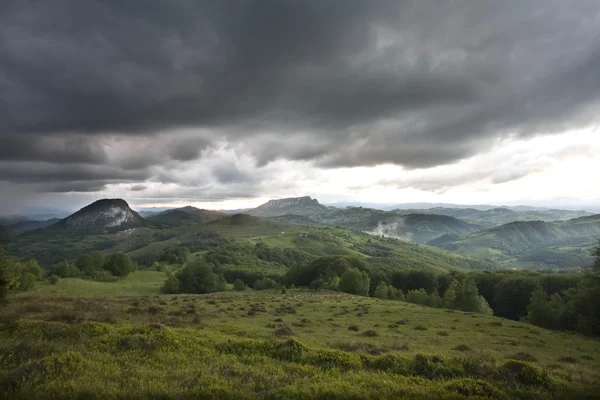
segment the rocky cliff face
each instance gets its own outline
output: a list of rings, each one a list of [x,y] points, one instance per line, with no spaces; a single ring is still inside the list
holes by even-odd
[[[52,226],[53,229],[58,229],[83,233],[100,233],[120,231],[144,226],[144,221],[142,217],[130,208],[126,201],[119,199],[101,199],[83,208],[75,213]]]
[[[327,207],[322,205],[315,199],[313,199],[308,196],[302,196],[304,197],[277,199],[269,201],[266,203],[248,212],[251,215],[265,217],[278,216],[288,214],[293,214],[306,216],[321,212],[327,209]]]

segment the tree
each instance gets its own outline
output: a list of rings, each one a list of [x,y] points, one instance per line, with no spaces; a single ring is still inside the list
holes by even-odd
[[[455,308],[463,311],[472,312],[478,312],[479,304],[479,296],[476,284],[473,279],[464,279],[458,286],[458,290],[456,291],[455,304]]]
[[[171,274],[169,274],[166,281],[165,282],[161,288],[161,292],[167,294],[176,294],[180,292],[179,285],[179,281],[175,275]]]
[[[242,291],[246,290],[247,286],[246,285],[242,280],[238,278],[233,283],[233,290],[236,291]]]
[[[76,260],[75,265],[85,276],[94,276],[97,271],[101,271],[106,263],[106,259],[104,254],[100,251],[94,251],[89,253],[88,253],[81,256]]]
[[[64,260],[50,267],[50,273],[55,274],[63,278],[78,277],[81,275],[81,271],[72,263],[70,261]]]
[[[2,247],[0,247],[0,300],[4,299],[8,293],[11,281],[9,274],[9,268],[10,270],[9,262],[9,258],[6,256]]]
[[[454,279],[449,285],[443,295],[443,303],[444,307],[451,309],[456,309],[456,299],[457,291],[459,291],[460,282],[458,280]]]
[[[43,271],[36,260],[32,258],[24,264],[23,272],[24,270],[24,272],[32,274],[35,278],[35,280],[39,280],[38,281],[42,279]]]
[[[203,259],[199,259],[190,263],[177,274],[177,278],[179,283],[179,291],[182,293],[196,293],[200,294],[205,293],[210,293],[225,290],[226,283],[223,277],[215,274],[210,266]]]
[[[469,312],[474,312],[486,314],[491,314],[493,313],[485,298],[479,295],[475,281],[470,278],[464,278],[462,282],[456,279],[452,281],[444,293],[443,298],[438,302],[439,306]]]
[[[37,280],[36,276],[33,274],[29,272],[24,272],[20,277],[20,285],[19,289],[22,291],[27,291],[33,289]]]
[[[345,271],[340,278],[339,287],[341,291],[347,293],[360,295],[364,296],[368,296],[369,292],[370,282],[370,278],[366,271],[360,271],[356,268],[350,268]]]
[[[109,256],[103,266],[103,270],[104,269],[108,271],[115,276],[124,277],[135,270],[135,266],[132,260],[126,254],[122,253],[116,253]]]
[[[59,282],[60,279],[58,275],[53,274],[49,276],[48,280],[50,284],[55,285]]]
[[[376,288],[374,292],[373,297],[383,299],[389,299],[390,291],[390,287],[386,282],[382,281],[380,281]]]
[[[339,287],[340,277],[336,275],[330,277],[328,281],[325,283],[324,288],[328,290],[337,291],[339,290]]]
[[[406,300],[408,302],[425,306],[430,306],[431,302],[430,295],[425,291],[427,290],[420,288],[422,289],[417,289],[409,290],[406,295]]]
[[[528,312],[527,317],[528,321],[532,324],[550,329],[557,329],[559,326],[560,310],[558,314],[550,305],[549,299],[547,294],[541,286],[538,286],[531,295],[531,299],[529,304],[527,307]]]
[[[530,301],[532,292],[537,288],[535,280],[531,277],[527,276],[510,276],[504,278],[495,285],[495,306],[494,311],[495,315],[515,320],[518,320],[527,315],[527,307]]]

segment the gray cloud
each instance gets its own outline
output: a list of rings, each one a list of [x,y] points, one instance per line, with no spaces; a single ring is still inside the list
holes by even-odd
[[[135,191],[142,191],[147,189],[147,186],[145,185],[135,185],[131,187],[128,189],[131,191],[137,192]]]
[[[293,3],[273,0],[241,0],[236,2],[177,0],[169,2],[150,0],[141,3],[56,0],[51,3],[10,0],[0,3],[0,178],[15,183],[40,183],[41,190],[89,191],[110,183],[174,180],[169,170],[196,159],[225,142],[263,167],[276,159],[311,160],[322,168],[393,163],[409,168],[424,168],[451,163],[477,153],[501,136],[523,137],[556,132],[597,122],[594,111],[600,98],[599,4],[591,0],[511,0],[503,2],[460,0],[455,2],[378,0],[311,0]],[[219,184],[237,187],[246,182],[251,189],[257,178],[223,162],[211,169]],[[512,179],[512,175],[490,178],[495,182]],[[450,182],[431,185],[445,188]]]

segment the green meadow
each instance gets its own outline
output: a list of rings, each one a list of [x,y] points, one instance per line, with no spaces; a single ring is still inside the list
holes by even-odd
[[[165,278],[162,272],[138,271],[117,282],[96,282],[74,278],[61,280],[55,285],[40,283],[30,292],[9,295],[7,302],[0,310],[0,396],[9,399],[64,398],[97,399],[112,398],[295,399],[436,399],[491,398],[501,399],[596,398],[600,390],[600,340],[579,335],[547,330],[527,324],[486,315],[430,308],[404,302],[355,296],[336,292],[297,289],[235,292],[231,291],[201,295],[165,295],[158,292]]]

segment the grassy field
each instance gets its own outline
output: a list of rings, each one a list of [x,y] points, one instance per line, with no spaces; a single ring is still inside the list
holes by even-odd
[[[334,292],[313,292],[308,290],[227,292],[205,295],[161,295],[158,289],[164,277],[161,273],[140,271],[117,283],[102,283],[71,279],[61,280],[58,285],[39,284],[33,292],[9,297],[8,303],[0,308],[0,397],[14,399],[51,398],[195,398],[234,399],[257,398],[381,399],[398,398],[421,399],[480,397],[485,398],[592,398],[600,392],[600,341],[571,334],[549,331],[526,324],[489,316],[427,308],[407,303],[353,296]]]

